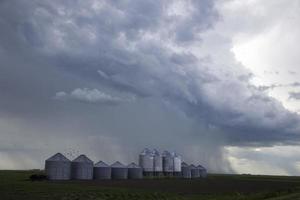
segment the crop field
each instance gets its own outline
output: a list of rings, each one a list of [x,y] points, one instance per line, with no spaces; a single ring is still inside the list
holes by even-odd
[[[300,199],[300,177],[274,176],[229,175],[209,175],[207,179],[191,180],[173,179],[162,179],[125,180],[89,181],[30,181],[28,176],[41,172],[35,171],[0,171],[0,200],[34,200],[38,199],[53,200],[122,200],[149,200],[153,199],[164,200],[230,200],[251,200],[256,199],[279,200],[295,200]]]

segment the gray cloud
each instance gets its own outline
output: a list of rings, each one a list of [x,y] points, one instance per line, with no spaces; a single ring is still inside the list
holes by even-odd
[[[223,147],[229,145],[237,146],[287,144],[299,140],[300,119],[298,115],[287,110],[276,100],[266,95],[264,89],[253,86],[250,82],[252,75],[248,70],[231,62],[219,65],[210,54],[203,55],[195,53],[192,49],[202,45],[202,33],[213,29],[214,24],[220,20],[213,1],[124,1],[92,1],[88,4],[78,1],[34,1],[29,2],[9,1],[1,1],[0,6],[0,55],[1,65],[0,69],[1,95],[0,103],[1,117],[5,121],[16,120],[14,125],[24,132],[12,131],[13,127],[8,125],[2,135],[7,136],[11,134],[15,145],[22,144],[22,138],[33,138],[48,147],[39,155],[41,159],[47,151],[68,147],[86,151],[96,158],[97,153],[105,150],[94,142],[104,138],[111,146],[112,151],[122,155],[116,159],[130,160],[143,147],[147,145],[178,150],[183,152],[188,161],[200,160],[216,171],[231,171],[230,167],[223,154]],[[71,137],[70,143],[56,141],[57,136],[66,140]],[[53,97],[73,101],[56,101]],[[104,106],[113,102],[119,106]],[[110,158],[105,153],[101,153],[101,157]],[[189,7],[188,12],[179,6]],[[94,102],[91,104],[82,104],[78,102]],[[12,144],[5,149],[15,149]],[[84,138],[94,138],[85,142]],[[51,147],[51,143],[56,143],[55,147]]]
[[[54,98],[60,100],[75,100],[83,102],[92,103],[96,103],[115,104],[121,102],[125,102],[134,101],[134,96],[133,96],[130,98],[123,98],[112,96],[111,95],[104,92],[100,91],[97,89],[90,89],[86,88],[80,89],[82,88],[77,88],[68,94],[67,93],[62,91],[56,93]]]
[[[300,100],[300,92],[290,92],[289,95],[289,99]]]

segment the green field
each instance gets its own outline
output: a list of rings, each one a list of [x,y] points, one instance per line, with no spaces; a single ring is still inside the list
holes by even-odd
[[[144,200],[156,199],[163,200],[171,199],[186,200],[246,200],[257,199],[280,200],[295,200],[300,199],[300,177],[272,176],[229,175],[211,175],[206,179],[192,180],[170,179],[160,179],[134,180],[94,181],[60,181],[56,182],[48,181],[31,182],[28,178],[31,174],[40,173],[36,171],[0,171],[0,200],[16,199],[25,200],[47,199],[64,200],[119,200],[123,199]]]

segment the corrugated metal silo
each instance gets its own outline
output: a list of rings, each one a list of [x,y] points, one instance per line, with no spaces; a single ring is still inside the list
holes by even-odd
[[[191,168],[187,163],[183,162],[182,161],[181,168],[181,177],[186,179],[190,179],[191,177]]]
[[[60,153],[58,153],[49,158],[45,161],[45,168],[46,174],[49,180],[69,180],[71,177],[71,161],[65,157],[65,156]]]
[[[143,177],[143,169],[139,166],[134,163],[132,163],[126,167],[128,167],[128,178],[131,179],[142,179]]]
[[[94,170],[93,175],[94,173],[94,179],[99,180],[107,179],[111,179],[111,167],[104,162],[102,161],[100,161],[94,165]]]
[[[207,177],[207,172],[206,168],[202,167],[204,166],[198,165],[197,168],[198,168],[200,173],[200,177],[205,178]]]
[[[88,157],[84,155],[81,155],[72,161],[71,166],[71,173],[72,179],[81,180],[89,180],[93,179],[93,161],[91,161]]]
[[[173,171],[173,175],[177,177],[179,177],[181,174],[181,165],[182,159],[181,161],[181,156],[180,156],[174,152],[170,155],[172,155],[173,161],[173,167],[174,167]]]
[[[154,176],[161,176],[163,171],[163,159],[160,153],[155,148],[152,152],[152,154],[154,157]]]
[[[163,161],[163,172],[165,176],[173,176],[174,164],[172,155],[168,151],[164,151],[162,155]]]
[[[144,176],[152,176],[154,171],[154,157],[152,153],[149,149],[146,148],[140,153],[139,158],[139,165],[142,167]]]
[[[118,161],[116,162],[115,163],[111,165],[111,171],[112,179],[127,179],[128,177],[128,168],[124,165]]]
[[[191,172],[191,178],[196,179],[194,178],[199,178],[200,176],[200,171],[196,166],[192,164],[191,166],[190,164]]]

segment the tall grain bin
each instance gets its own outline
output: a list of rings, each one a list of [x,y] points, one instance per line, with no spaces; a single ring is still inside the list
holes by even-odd
[[[89,180],[93,179],[93,161],[91,161],[88,157],[84,155],[81,155],[72,161],[71,166],[71,173],[72,179],[79,180]]]
[[[198,165],[197,168],[199,169],[200,177],[205,178],[207,177],[207,172],[206,168],[202,167],[204,166]]]
[[[163,172],[163,159],[160,153],[155,148],[152,152],[152,154],[154,157],[154,176],[161,176]]]
[[[172,155],[168,151],[164,151],[162,155],[163,161],[163,172],[165,176],[173,176],[174,164]]]
[[[177,177],[179,177],[181,174],[181,165],[182,159],[181,161],[181,156],[180,156],[174,152],[170,155],[172,155],[173,161],[173,168],[174,166],[173,171],[173,175]]]
[[[94,179],[99,180],[107,179],[111,179],[111,167],[104,162],[102,161],[100,161],[94,165],[94,170],[93,175],[94,173]]]
[[[196,166],[192,164],[191,166],[190,164],[191,172],[191,178],[196,179],[194,178],[199,178],[200,176],[200,171]]]
[[[46,174],[49,180],[69,180],[71,177],[71,161],[65,157],[65,156],[60,153],[58,153],[49,158],[45,161],[45,168]]]
[[[143,169],[139,166],[134,163],[132,163],[126,167],[128,167],[128,179],[142,179],[143,177]]]
[[[191,177],[191,168],[187,163],[183,162],[182,161],[181,168],[181,177],[186,179],[190,179]]]
[[[149,149],[146,148],[140,153],[139,158],[139,165],[142,167],[144,176],[152,176],[154,171],[154,157],[152,153]]]
[[[118,161],[116,162],[115,163],[111,165],[111,171],[112,179],[127,179],[128,175],[128,168],[124,165]]]

